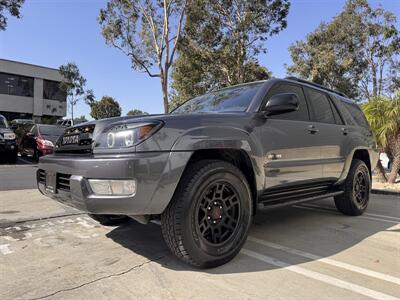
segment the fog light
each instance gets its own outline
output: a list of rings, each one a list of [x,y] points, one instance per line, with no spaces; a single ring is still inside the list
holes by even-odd
[[[96,195],[105,195],[134,196],[136,192],[136,180],[112,180],[92,179],[88,179],[89,183],[92,190]]]

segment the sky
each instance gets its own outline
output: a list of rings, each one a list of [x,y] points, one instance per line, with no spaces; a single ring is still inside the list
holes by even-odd
[[[96,19],[101,8],[105,7],[107,0],[26,0],[21,12],[23,17],[19,19],[9,17],[7,31],[0,31],[0,58],[19,61],[56,68],[68,62],[75,62],[79,67],[82,74],[87,80],[87,87],[94,90],[95,96],[99,99],[104,95],[112,96],[121,104],[123,114],[135,108],[151,113],[163,113],[162,96],[159,78],[150,78],[146,74],[135,71],[130,67],[130,61],[122,52],[105,44],[100,32],[100,27]],[[267,54],[261,54],[258,61],[272,72],[274,77],[286,77],[286,72],[284,65],[291,63],[288,46],[297,40],[303,39],[323,21],[329,21],[340,12],[346,0],[292,0],[288,18],[288,25],[286,29],[266,41]],[[370,4],[375,8],[379,3],[386,9],[395,13],[398,17],[398,25],[400,21],[400,0],[369,0]],[[76,105],[74,112],[75,116],[85,115],[89,119],[90,108],[85,104],[81,102]]]

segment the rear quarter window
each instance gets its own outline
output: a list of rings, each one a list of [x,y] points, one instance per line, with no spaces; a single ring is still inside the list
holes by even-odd
[[[364,128],[369,129],[369,125],[367,119],[366,119],[364,114],[359,106],[355,103],[347,102],[349,101],[340,100],[342,109],[342,115],[348,125],[359,126]]]

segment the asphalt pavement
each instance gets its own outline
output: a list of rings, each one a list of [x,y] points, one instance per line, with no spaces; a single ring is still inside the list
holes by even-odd
[[[2,162],[0,164],[0,191],[13,190],[32,189],[36,187],[36,183],[35,176],[37,168],[37,163],[28,157],[18,157],[17,164],[10,164]]]
[[[247,242],[237,257],[226,265],[214,269],[198,270],[178,261],[168,250],[162,238],[160,226],[154,223],[142,225],[132,220],[127,224],[115,227],[103,227],[83,213],[57,203],[38,193],[36,189],[16,190],[0,191],[0,299],[214,299],[386,299],[391,300],[400,299],[400,197],[391,195],[371,195],[371,201],[366,213],[358,217],[344,216],[335,210],[332,198],[265,212],[254,219]],[[15,168],[27,168],[21,165]]]

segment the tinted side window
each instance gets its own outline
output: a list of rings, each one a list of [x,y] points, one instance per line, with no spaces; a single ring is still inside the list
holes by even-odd
[[[317,122],[327,123],[334,124],[336,123],[335,120],[331,107],[331,105],[326,95],[322,93],[315,90],[309,88],[305,88],[307,95],[313,114],[313,120]]]
[[[341,118],[337,109],[337,108],[333,102],[334,102],[332,98],[331,97],[330,102],[331,106],[334,116],[336,123],[337,124],[342,125],[344,124],[342,118]]]
[[[298,96],[299,100],[299,110],[290,112],[269,116],[269,118],[276,119],[294,120],[299,121],[309,121],[309,116],[307,104],[301,87],[295,85],[283,83],[278,83],[271,88],[268,93],[267,98],[268,99],[277,94],[286,93],[294,93]]]
[[[344,106],[353,118],[355,122],[358,126],[363,127],[368,129],[369,127],[369,125],[362,111],[358,105],[346,102],[342,101],[344,102],[342,102]]]

